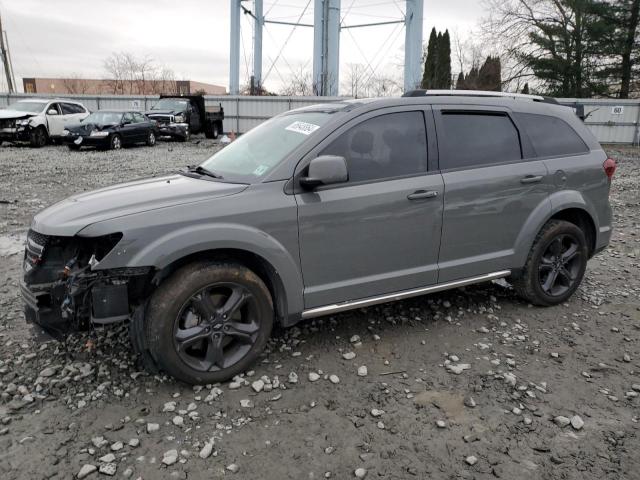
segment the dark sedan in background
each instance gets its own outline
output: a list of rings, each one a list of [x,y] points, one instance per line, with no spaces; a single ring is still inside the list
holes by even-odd
[[[157,131],[156,122],[150,119],[140,112],[123,110],[100,110],[90,115],[77,124],[68,126],[62,133],[63,142],[67,144],[70,149],[77,150],[84,146],[89,146],[116,150],[128,145],[141,144],[152,146],[156,144]]]

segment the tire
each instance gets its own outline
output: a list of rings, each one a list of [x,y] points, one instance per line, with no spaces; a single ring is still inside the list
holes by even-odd
[[[219,129],[218,125],[214,123],[214,124],[209,127],[205,129],[205,137],[209,139],[217,139],[219,136]]]
[[[150,299],[145,320],[145,340],[151,354],[155,361],[163,370],[177,379],[190,384],[208,384],[225,381],[244,371],[253,364],[266,345],[272,330],[274,315],[272,299],[268,289],[257,275],[242,265],[225,262],[207,262],[190,264],[178,270],[159,286]]]
[[[121,136],[118,134],[112,134],[109,140],[109,149],[112,150],[120,150],[122,147],[122,143]]]
[[[46,130],[44,126],[40,126],[30,132],[30,146],[34,148],[39,148],[44,147],[47,143],[48,139],[48,135]]]
[[[533,304],[541,306],[550,306],[563,303],[574,293],[580,284],[585,273],[589,252],[585,235],[581,228],[570,222],[559,220],[551,220],[545,224],[536,237],[521,273],[512,283],[517,293],[523,298]]]
[[[153,131],[149,131],[149,133],[146,140],[146,145],[151,147],[155,145],[157,139],[155,134]]]
[[[178,138],[180,142],[189,142],[191,137],[191,133],[190,129],[187,129],[185,132],[184,136],[179,136]]]

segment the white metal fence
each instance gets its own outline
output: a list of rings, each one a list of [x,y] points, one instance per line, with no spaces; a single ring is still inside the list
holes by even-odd
[[[581,99],[561,98],[559,102],[572,106],[583,105],[587,117],[585,122],[601,143],[640,144],[640,99],[630,100],[602,99]],[[272,116],[294,108],[321,103],[339,101],[345,98],[333,97],[288,97],[276,96],[272,97],[228,96],[205,96],[205,102],[208,106],[221,104],[225,112],[224,131],[245,132]],[[158,100],[158,96],[80,95],[65,95],[61,98],[70,98],[80,101],[91,110],[114,108],[131,108],[148,111]],[[38,97],[47,98],[47,96],[26,94],[0,94],[0,108],[20,99]]]

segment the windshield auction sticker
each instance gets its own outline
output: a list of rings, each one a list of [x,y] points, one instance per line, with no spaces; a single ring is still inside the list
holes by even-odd
[[[313,124],[299,121],[295,121],[284,129],[287,130],[299,133],[306,135],[309,135],[315,131],[320,128],[320,126]]]

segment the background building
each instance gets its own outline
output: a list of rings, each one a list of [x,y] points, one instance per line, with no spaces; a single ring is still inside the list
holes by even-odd
[[[70,78],[23,78],[24,93],[55,94],[98,94],[129,95],[186,94],[202,93],[212,95],[226,95],[226,87],[189,80],[156,79],[152,80],[142,80],[138,79],[130,80]]]

